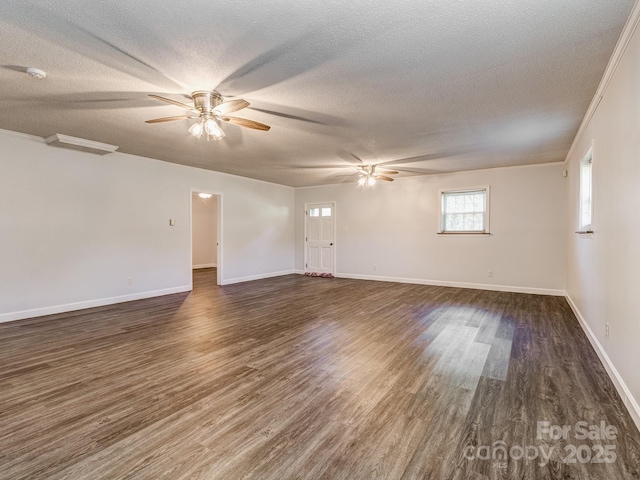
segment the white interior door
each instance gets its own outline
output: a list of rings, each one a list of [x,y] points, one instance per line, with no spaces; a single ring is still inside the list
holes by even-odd
[[[331,203],[325,204],[314,204],[306,206],[305,215],[305,272],[329,273],[334,274],[334,242],[335,220],[335,205]]]

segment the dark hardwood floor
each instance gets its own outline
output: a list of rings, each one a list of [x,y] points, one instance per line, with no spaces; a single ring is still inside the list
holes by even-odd
[[[566,301],[562,298],[426,286],[289,276],[217,288],[214,269],[196,271],[194,292],[9,323],[0,324],[0,479],[321,479],[544,479],[640,479],[640,436]],[[616,439],[576,440],[576,422],[610,425],[617,429]],[[566,439],[538,438],[538,421],[571,428]],[[541,454],[551,451],[549,462]]]

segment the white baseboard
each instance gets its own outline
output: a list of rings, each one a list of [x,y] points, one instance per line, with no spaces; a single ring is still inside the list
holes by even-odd
[[[217,263],[211,263],[209,264],[204,264],[194,265],[193,264],[192,269],[197,269],[212,268],[217,267]]]
[[[223,279],[221,285],[227,285],[245,282],[250,281],[263,279],[281,276],[286,275],[294,274],[296,272],[293,270],[288,270],[284,271],[273,272],[255,275],[243,277],[239,277],[230,279]]]
[[[624,403],[638,429],[640,430],[640,407],[638,403],[631,393],[629,389],[607,354],[605,350],[598,340],[596,336],[587,323],[576,305],[568,294],[564,295],[578,320],[582,328],[597,354],[603,364],[617,391]]]
[[[0,314],[0,323],[23,319],[73,311],[131,301],[177,293],[181,293],[191,291],[191,286],[185,286],[175,287],[159,290],[142,292],[138,293],[79,302],[19,311]]]
[[[338,273],[334,276],[341,278],[367,280],[402,283],[461,288],[522,293],[558,296],[565,296],[566,292],[564,290],[550,289],[546,289],[530,287],[509,286],[486,284],[444,281],[420,279],[397,277],[378,276],[340,273]]]

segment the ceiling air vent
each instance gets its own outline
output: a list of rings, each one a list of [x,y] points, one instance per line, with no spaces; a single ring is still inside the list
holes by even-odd
[[[60,134],[55,134],[45,139],[45,141],[48,145],[71,149],[96,154],[103,155],[115,152],[120,147],[102,143]]]

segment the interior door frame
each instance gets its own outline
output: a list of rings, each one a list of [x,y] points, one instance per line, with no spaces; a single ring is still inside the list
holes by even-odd
[[[223,194],[214,192],[209,189],[195,188],[191,187],[189,191],[189,263],[190,279],[189,284],[192,291],[193,287],[193,201],[193,193],[210,193],[217,199],[216,238],[217,248],[216,252],[217,274],[217,285],[223,285],[223,245],[222,241],[223,235]]]
[[[332,256],[332,275],[336,275],[337,268],[336,261],[337,257],[336,253],[337,249],[336,241],[337,225],[337,203],[334,201],[327,201],[325,202],[313,202],[304,204],[304,243],[303,241],[304,259],[303,272],[307,272],[308,256],[307,242],[308,224],[308,213],[310,208],[314,206],[327,205],[331,205],[332,209],[332,218],[333,226],[331,243],[333,243]]]

